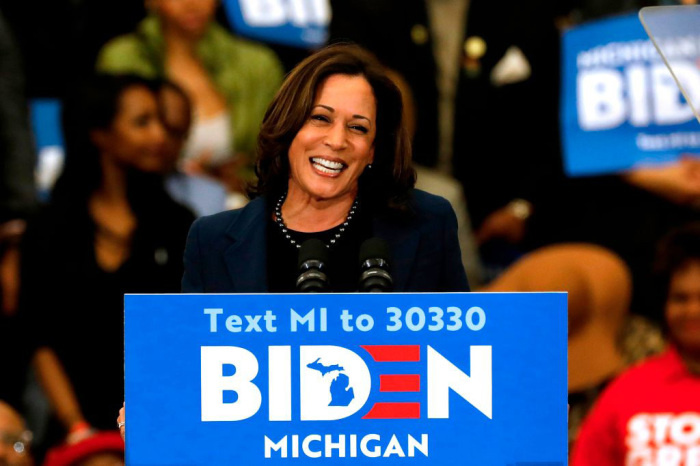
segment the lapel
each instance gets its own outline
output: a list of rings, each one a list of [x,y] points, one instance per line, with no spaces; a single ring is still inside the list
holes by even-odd
[[[232,293],[259,293],[268,291],[267,272],[266,231],[267,227],[266,210],[266,203],[264,197],[258,197],[246,205],[237,217],[226,230],[226,234],[232,243],[225,251],[224,256],[227,269],[233,284]]]
[[[400,222],[392,221],[382,216],[375,216],[373,221],[374,235],[386,241],[389,246],[391,253],[391,272],[394,283],[394,291],[399,292],[405,291],[410,277],[416,257],[420,235],[418,229],[413,225],[409,224],[408,229],[406,224]]]

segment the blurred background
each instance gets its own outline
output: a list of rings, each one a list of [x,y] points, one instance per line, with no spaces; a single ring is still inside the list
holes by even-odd
[[[679,3],[626,0],[533,0],[528,2],[471,0],[0,0],[0,401],[0,435],[7,464],[72,464],[96,454],[123,461],[123,448],[109,436],[122,401],[122,297],[124,292],[178,292],[186,232],[194,218],[245,205],[244,186],[251,178],[257,128],[285,73],[314,50],[334,41],[355,41],[382,60],[404,95],[419,188],[447,197],[458,215],[464,263],[473,291],[569,291],[570,441],[575,441],[580,425],[602,391],[625,367],[664,350],[670,335],[664,318],[674,271],[659,274],[658,242],[671,232],[700,221],[700,127],[686,98],[700,105],[700,36],[687,35],[667,42],[687,91],[684,98],[635,16],[641,7]]]

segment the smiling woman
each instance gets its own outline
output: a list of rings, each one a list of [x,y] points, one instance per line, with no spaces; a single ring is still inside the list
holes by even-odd
[[[460,257],[455,216],[446,200],[414,189],[415,173],[411,165],[410,145],[402,117],[403,111],[401,94],[379,63],[369,53],[354,45],[341,44],[325,48],[300,63],[288,76],[266,112],[258,140],[256,171],[259,181],[248,190],[254,200],[243,209],[200,219],[191,229],[186,250],[183,292],[296,292],[298,246],[310,238],[321,240],[328,249],[330,260],[327,271],[331,291],[351,292],[358,290],[360,245],[369,238],[379,237],[389,244],[395,291],[467,291],[468,287]]]
[[[311,115],[292,141],[289,150],[290,176],[287,197],[282,210],[290,228],[301,231],[332,228],[338,219],[343,219],[357,196],[359,177],[374,159],[374,140],[376,128],[376,106],[372,88],[363,76],[333,75],[320,86]],[[331,208],[336,211],[335,219],[327,215],[328,225],[317,224],[324,219],[315,215],[308,205],[320,210]],[[303,218],[306,212],[308,219]]]

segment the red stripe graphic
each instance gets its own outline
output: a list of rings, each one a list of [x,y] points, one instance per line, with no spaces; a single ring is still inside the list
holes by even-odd
[[[396,375],[380,375],[380,392],[420,392],[420,375],[408,374]]]
[[[420,419],[420,403],[406,402],[388,402],[386,403],[376,403],[368,413],[362,419]]]
[[[420,362],[420,345],[361,345],[372,357],[377,362]]]

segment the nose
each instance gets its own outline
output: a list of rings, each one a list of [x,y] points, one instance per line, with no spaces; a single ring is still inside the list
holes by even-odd
[[[344,149],[347,147],[347,143],[346,130],[343,124],[336,122],[329,127],[324,139],[324,144],[330,148],[335,151],[339,151]]]
[[[700,318],[700,295],[697,295],[690,299],[686,308],[687,313],[695,318]]]
[[[166,141],[166,130],[164,126],[160,120],[156,119],[151,127],[151,136],[154,143],[160,146],[164,145]]]

